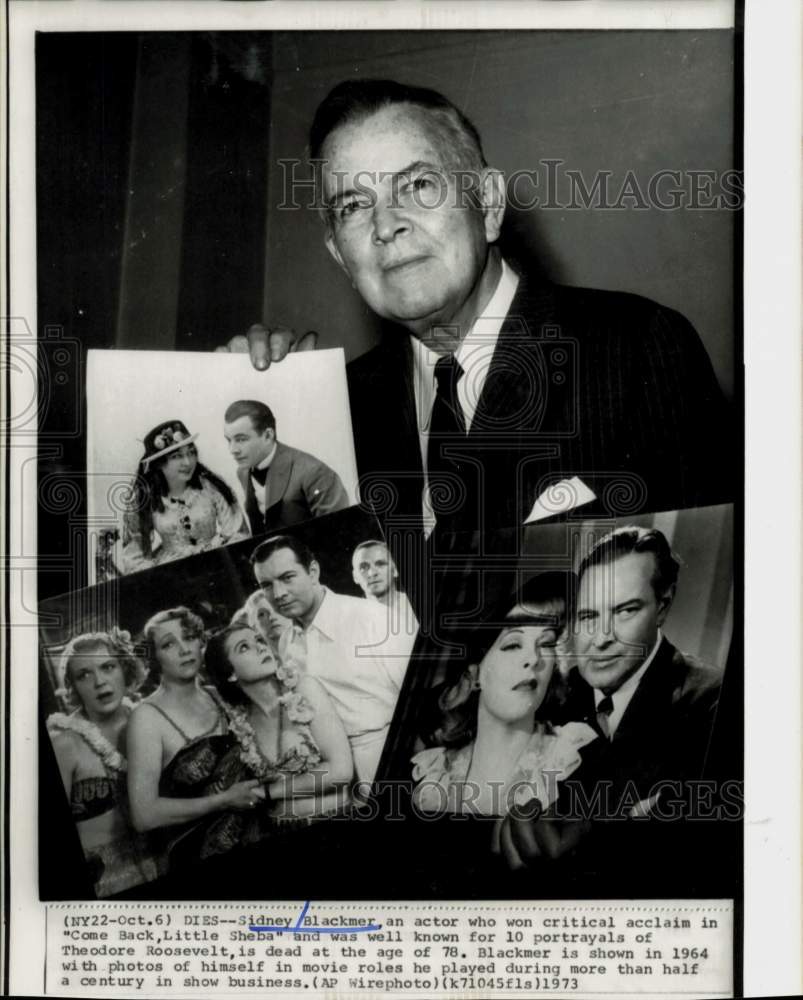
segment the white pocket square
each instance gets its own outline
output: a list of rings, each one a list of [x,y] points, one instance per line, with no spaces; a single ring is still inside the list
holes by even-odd
[[[531,511],[523,524],[530,524],[573,509],[596,499],[596,495],[579,477],[575,476],[570,479],[563,479],[547,488],[536,500]]]

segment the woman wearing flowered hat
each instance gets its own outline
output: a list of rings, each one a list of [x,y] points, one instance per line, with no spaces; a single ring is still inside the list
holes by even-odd
[[[242,511],[230,487],[219,477],[199,462],[195,441],[197,434],[191,434],[180,420],[171,420],[154,427],[144,439],[145,452],[139,464],[137,478],[132,490],[132,504],[124,519],[123,546],[123,573],[130,573],[240,540],[249,534]]]
[[[142,837],[135,833],[128,820],[126,785],[127,762],[124,753],[126,731],[136,692],[145,677],[145,667],[135,655],[128,633],[114,628],[107,632],[84,633],[70,640],[61,654],[58,669],[62,701],[73,711],[52,713],[47,720],[47,727],[83,849],[92,870],[97,896],[105,897],[157,877],[157,863]]]

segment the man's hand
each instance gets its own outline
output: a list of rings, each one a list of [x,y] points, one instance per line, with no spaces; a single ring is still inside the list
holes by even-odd
[[[537,818],[518,818],[513,814],[509,814],[495,824],[492,847],[493,852],[502,855],[511,869],[520,869],[528,866],[537,858],[556,860],[575,848],[581,840],[590,831],[591,825],[588,821],[566,821],[542,815]]]
[[[217,352],[249,353],[254,368],[261,371],[266,370],[272,362],[281,362],[289,352],[296,352],[314,350],[317,344],[318,334],[311,330],[299,338],[293,330],[280,326],[270,329],[261,324],[253,324],[245,336],[238,335],[230,339],[226,345],[217,348]]]

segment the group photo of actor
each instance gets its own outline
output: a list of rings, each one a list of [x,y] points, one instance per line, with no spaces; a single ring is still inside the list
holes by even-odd
[[[97,897],[108,896],[240,848],[306,828],[314,821],[345,814],[353,800],[369,796],[408,663],[416,633],[396,631],[392,608],[355,590],[352,565],[356,553],[382,550],[376,523],[356,509],[320,521],[319,532],[301,529],[199,556],[191,566],[167,565],[125,580],[115,623],[111,624],[110,583],[42,604],[42,615],[65,618],[82,606],[97,609],[65,629],[43,627],[43,685],[48,685],[46,729]]]

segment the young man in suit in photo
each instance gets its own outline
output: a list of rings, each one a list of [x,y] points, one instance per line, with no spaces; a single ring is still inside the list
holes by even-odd
[[[678,650],[661,631],[674,599],[679,566],[660,530],[626,526],[607,534],[593,547],[580,566],[574,642],[578,676],[570,711],[596,726],[606,744],[604,774],[621,791],[629,781],[644,801],[654,796],[657,784],[663,780],[679,781],[701,777],[714,721],[722,679],[722,671]]]
[[[253,536],[347,508],[349,501],[339,476],[323,462],[307,453],[277,441],[275,416],[266,404],[252,400],[241,400],[230,404],[224,416],[224,433],[232,456],[237,464],[237,474],[245,496],[245,508]]]

